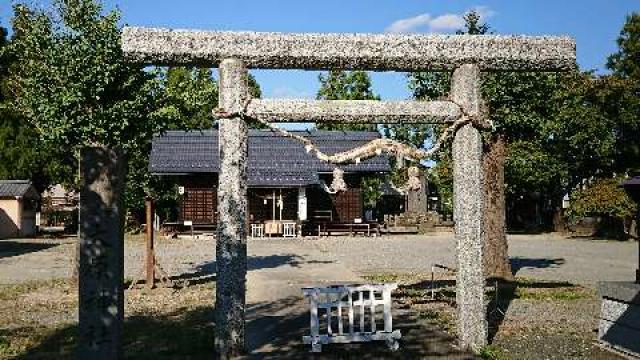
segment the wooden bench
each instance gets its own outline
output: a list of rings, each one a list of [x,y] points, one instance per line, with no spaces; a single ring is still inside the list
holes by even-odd
[[[164,236],[169,237],[179,234],[190,234],[192,237],[196,234],[201,234],[206,232],[210,232],[215,236],[217,228],[217,223],[195,223],[187,221],[179,221],[177,222],[165,222],[161,224],[161,232]]]
[[[367,236],[371,236],[372,232],[377,236],[380,235],[380,231],[379,224],[375,223],[319,223],[318,226],[318,236],[322,236],[323,233],[330,237],[332,232],[348,232],[351,237],[355,234],[360,233]]]

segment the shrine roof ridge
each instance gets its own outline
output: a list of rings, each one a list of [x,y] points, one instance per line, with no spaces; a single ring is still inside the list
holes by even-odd
[[[326,69],[346,69],[408,71],[448,71],[467,63],[477,64],[482,70],[509,71],[561,71],[575,68],[576,54],[575,39],[565,36],[478,35],[325,33],[296,33],[213,31],[133,27],[124,27],[122,34],[122,44],[125,57],[132,62],[145,64],[172,65],[218,66],[223,59],[236,58],[244,61],[248,68],[321,70]]]

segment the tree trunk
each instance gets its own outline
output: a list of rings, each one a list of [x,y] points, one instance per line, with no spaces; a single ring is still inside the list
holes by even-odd
[[[513,279],[508,253],[508,245],[506,235],[505,173],[504,168],[506,157],[506,143],[503,135],[490,138],[486,145],[483,165],[485,176],[484,190],[485,194],[484,217],[484,229],[485,235],[484,258],[485,277],[490,278],[500,278],[508,280]]]

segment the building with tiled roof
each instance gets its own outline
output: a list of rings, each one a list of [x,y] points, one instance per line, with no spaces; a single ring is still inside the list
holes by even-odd
[[[386,173],[391,170],[388,156],[382,155],[353,164],[339,167],[344,170],[349,189],[345,192],[334,195],[326,193],[324,184],[331,184],[333,166],[321,161],[307,152],[301,143],[269,130],[249,130],[248,182],[249,190],[249,221],[260,221],[284,219],[300,221],[308,220],[316,214],[330,212],[335,221],[351,222],[363,218],[363,196],[360,184],[362,177]],[[219,170],[218,130],[201,131],[169,131],[153,138],[149,169],[154,175],[175,177],[181,188],[179,220],[215,224],[217,174]],[[330,154],[354,148],[380,137],[378,132],[338,131],[311,130],[296,132],[309,139],[322,151]]]
[[[0,180],[0,238],[31,236],[35,235],[36,231],[36,215],[37,203],[40,197],[37,191],[29,180]]]

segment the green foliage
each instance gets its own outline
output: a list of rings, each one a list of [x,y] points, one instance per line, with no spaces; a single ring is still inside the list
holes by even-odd
[[[619,50],[608,58],[607,67],[613,72],[613,76],[603,78],[607,90],[605,94],[606,98],[604,102],[607,106],[606,110],[613,118],[617,119],[615,131],[617,135],[615,163],[620,172],[625,171],[640,172],[640,142],[636,140],[640,138],[640,13],[634,12],[628,16],[617,41]]]
[[[588,216],[607,216],[617,218],[624,218],[634,216],[636,209],[636,205],[619,185],[622,179],[610,178],[596,180],[585,188],[574,192],[571,196],[571,205],[569,211],[569,215],[574,218]]]
[[[326,74],[320,74],[319,79],[321,86],[317,93],[317,99],[326,100],[380,100],[379,96],[374,94],[371,88],[372,84],[369,75],[363,71],[352,71],[332,70]],[[327,130],[341,130],[364,131],[377,131],[377,126],[374,124],[317,124],[317,128]]]
[[[42,11],[19,4],[14,7],[14,35],[10,49],[21,62],[10,68],[11,84],[15,92],[15,105],[37,129],[45,142],[67,147],[98,144],[129,149],[139,145],[141,139],[147,139],[164,125],[153,115],[160,95],[160,84],[152,73],[146,72],[139,66],[125,63],[120,44],[119,12],[113,11],[103,15],[101,4],[91,0],[58,0],[54,2],[55,15],[49,15]]]
[[[440,156],[438,161],[432,169],[432,170],[429,174],[428,182],[435,185],[441,202],[442,210],[441,208],[442,213],[448,215],[453,213],[453,173],[452,160],[450,154],[446,154]]]
[[[42,143],[34,129],[27,123],[23,117],[11,111],[6,104],[0,104],[0,179],[30,179],[39,191],[44,190],[51,182],[71,178],[74,171],[71,167],[65,166],[65,162],[59,161],[60,158],[69,157],[72,162],[73,154],[65,153]]]
[[[51,178],[57,178],[64,177],[69,170],[56,161],[52,161],[56,152],[53,148],[45,149],[33,127],[26,121],[25,117],[18,113],[11,104],[10,89],[7,75],[9,66],[17,61],[7,49],[9,43],[6,37],[7,33],[6,29],[0,27],[0,179],[31,179],[38,190],[42,190],[47,186]]]
[[[608,58],[607,67],[613,71],[617,75],[621,77],[628,78],[640,79],[640,61],[638,57],[640,54],[640,13],[634,12],[628,16],[617,40],[619,50]]]
[[[509,144],[508,155],[505,166],[505,177],[508,179],[506,188],[507,194],[516,197],[525,195],[531,193],[543,193],[562,186],[567,173],[566,165],[559,155],[545,150],[542,146],[540,142],[533,140],[517,140]]]
[[[17,60],[8,67],[11,104],[28,122],[39,139],[36,148],[41,149],[39,156],[47,152],[45,158],[64,171],[58,171],[53,181],[70,184],[76,181],[79,148],[84,146],[101,145],[124,149],[128,158],[128,177],[125,194],[125,203],[130,210],[141,210],[145,193],[149,193],[152,180],[147,169],[150,141],[153,134],[176,122],[173,113],[162,111],[165,99],[161,79],[154,70],[146,71],[140,66],[128,64],[124,59],[120,42],[119,12],[115,11],[104,13],[100,2],[92,0],[55,0],[52,13],[22,4],[14,5],[13,34],[8,55]],[[26,146],[15,144],[20,150]]]
[[[492,133],[485,133],[485,137],[502,136],[507,140],[507,155],[505,172],[508,198],[519,199],[536,194],[538,201],[557,204],[562,196],[586,178],[619,172],[624,172],[633,167],[632,162],[640,157],[640,145],[635,139],[640,138],[638,95],[640,87],[634,84],[604,77],[596,78],[590,73],[582,73],[576,70],[565,74],[545,73],[514,73],[504,72],[483,74],[482,89],[494,126]],[[425,72],[409,74],[409,87],[416,99],[442,99],[449,94],[450,73]],[[610,60],[611,68],[620,64],[620,73],[635,73],[628,69],[630,62],[623,59],[634,59],[631,51],[637,51],[637,16],[632,16],[627,20],[635,25],[627,24],[621,35],[621,54]],[[444,197],[452,186],[446,182],[453,180],[444,175],[450,172],[450,158],[446,153],[450,150],[446,146],[436,158],[437,162],[433,172]],[[481,22],[478,15],[470,12],[466,17],[466,28],[457,33],[481,34],[489,33],[489,26]],[[433,127],[432,140],[441,132],[441,127]]]
[[[190,129],[208,129],[212,127],[214,120],[212,111],[217,107],[218,91],[218,87],[217,82],[213,79],[211,69],[203,69],[179,67],[174,67],[167,69],[164,73],[164,88],[166,95],[166,100],[165,107],[161,110],[171,114],[170,116],[178,121],[171,127]]]
[[[218,83],[213,77],[212,69],[177,67],[171,67],[162,72],[163,86],[166,97],[164,106],[161,110],[166,116],[176,120],[169,127],[189,130],[198,129],[209,129],[213,127],[215,120],[212,111],[218,107]],[[248,82],[251,96],[255,98],[261,98],[261,89],[253,76],[249,74]]]
[[[488,345],[481,348],[481,349],[479,353],[480,358],[490,360],[498,360],[505,359],[507,358],[503,351],[500,347],[493,345]]]
[[[370,207],[372,208],[376,206],[376,202],[381,198],[383,194],[380,190],[380,186],[383,184],[384,178],[380,176],[370,176],[366,177],[363,177],[361,183],[361,187],[363,191],[364,195],[365,207]]]

